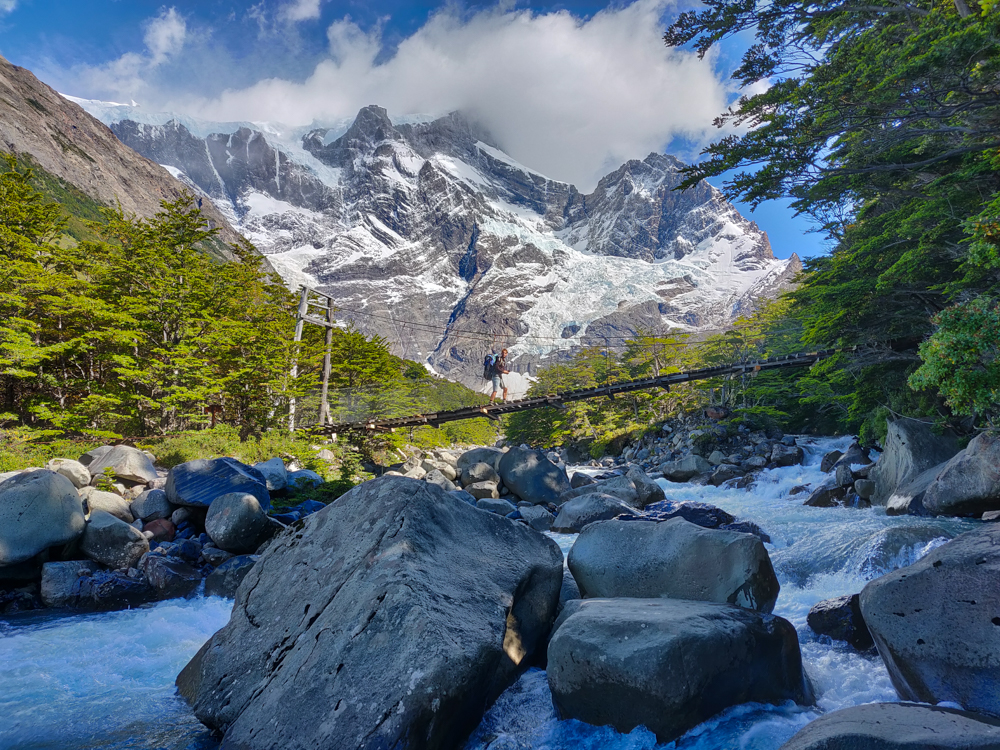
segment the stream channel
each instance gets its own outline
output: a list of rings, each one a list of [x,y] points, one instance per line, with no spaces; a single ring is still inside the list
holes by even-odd
[[[806,495],[788,496],[794,486],[823,481],[818,463],[827,451],[847,448],[849,438],[799,439],[807,457],[804,465],[764,471],[750,492],[661,482],[670,500],[709,502],[760,526],[773,538],[768,550],[782,588],[774,611],[796,626],[806,669],[818,696],[815,708],[745,704],[719,714],[669,745],[657,745],[653,734],[640,727],[627,735],[575,721],[559,721],[552,706],[544,672],[531,669],[495,703],[467,744],[466,750],[650,750],[654,748],[776,750],[801,727],[824,712],[868,702],[898,700],[878,656],[860,654],[843,644],[813,634],[805,622],[809,608],[822,599],[858,592],[867,581],[910,563],[978,522],[949,519],[886,516],[883,509],[812,508],[801,505]],[[218,746],[174,691],[173,679],[201,645],[228,620],[232,602],[218,598],[173,600],[134,610],[84,615],[28,613],[0,620],[0,750],[79,750],[97,748],[120,750],[207,750]],[[566,553],[576,535],[552,535]]]

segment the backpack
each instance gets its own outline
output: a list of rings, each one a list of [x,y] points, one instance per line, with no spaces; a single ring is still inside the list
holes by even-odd
[[[483,380],[490,380],[493,376],[498,355],[492,353],[485,356],[483,364]]]

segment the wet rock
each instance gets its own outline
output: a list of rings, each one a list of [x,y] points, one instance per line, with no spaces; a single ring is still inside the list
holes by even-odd
[[[278,493],[285,490],[288,485],[288,473],[284,464],[281,458],[277,457],[252,465],[257,470],[264,478],[266,487],[269,493]]]
[[[822,457],[820,468],[823,473],[827,473],[831,471],[836,463],[837,463],[844,454],[838,450],[833,450]]]
[[[479,448],[475,448],[464,453],[459,456],[456,462],[456,467],[460,473],[470,466],[477,463],[485,463],[497,470],[499,465],[500,460],[504,454],[501,449],[489,447],[483,447]]]
[[[782,746],[780,750],[996,750],[1000,745],[1000,722],[990,717],[949,708],[908,703],[874,703],[856,706],[828,713],[809,723]]]
[[[483,482],[490,482],[495,485],[499,483],[500,479],[499,475],[494,467],[490,464],[481,462],[470,465],[463,469],[461,475],[461,479],[463,486]]]
[[[491,498],[495,499],[500,497],[497,484],[493,482],[484,481],[467,485],[464,490],[476,499]]]
[[[175,505],[207,508],[217,497],[234,492],[242,492],[254,495],[265,511],[270,508],[270,498],[264,476],[256,469],[231,458],[224,457],[209,460],[199,459],[177,465],[170,470],[165,489],[169,501]]]
[[[838,466],[845,466],[849,467],[856,466],[864,466],[873,463],[869,457],[869,451],[864,448],[857,442],[853,442],[832,467],[833,472],[837,470]]]
[[[482,498],[477,500],[476,507],[494,514],[505,516],[517,510],[516,506],[504,499],[496,498]]]
[[[779,585],[766,550],[759,538],[748,534],[716,529],[705,529],[678,517],[660,523],[648,521],[601,521],[587,526],[576,540],[568,556],[568,564],[585,598],[618,597],[662,597],[729,603],[765,612],[772,611],[779,591]]]
[[[62,475],[69,479],[77,489],[87,486],[91,480],[91,475],[86,466],[77,461],[71,459],[59,458],[55,458],[47,462],[45,468]]]
[[[191,564],[174,558],[149,555],[145,560],[143,571],[148,582],[156,592],[159,599],[164,599],[188,596],[196,591],[202,580],[202,573]]]
[[[119,495],[109,492],[101,491],[91,487],[85,490],[82,495],[89,513],[99,510],[104,511],[127,523],[131,523],[135,520],[130,507],[130,503]]]
[[[740,467],[729,464],[720,464],[711,475],[708,483],[714,486],[719,486],[729,480],[743,476],[744,472]]]
[[[788,494],[789,496],[793,496],[804,493],[809,492],[809,485],[798,485],[791,488]]]
[[[698,475],[709,472],[714,468],[706,459],[696,455],[689,455],[679,460],[663,463],[659,468],[665,479],[675,482],[686,482]]]
[[[523,500],[537,504],[544,504],[557,502],[561,494],[571,489],[565,469],[557,466],[547,459],[544,452],[515,447],[503,455],[498,464],[498,471],[504,484],[513,493]]]
[[[100,569],[96,563],[88,560],[81,561],[57,562],[49,562],[42,565],[40,596],[44,605],[51,608],[71,606],[76,603],[79,592],[77,584],[79,578],[92,575]]]
[[[922,500],[923,509],[931,515],[977,516],[987,511],[1000,510],[1000,434],[985,432],[974,437],[965,449],[949,460],[927,487]]]
[[[666,500],[647,506],[643,518],[660,521],[672,518],[679,517],[704,528],[716,528],[736,521],[735,517],[718,507],[710,504],[697,502],[679,502]]]
[[[875,489],[875,484],[873,480],[865,479],[859,479],[854,482],[853,489],[858,496],[869,501],[873,494]]]
[[[68,543],[80,537],[85,527],[83,505],[76,489],[68,478],[49,470],[40,469],[21,473],[12,478],[0,483],[0,566],[7,566],[29,560],[50,547]]]
[[[209,508],[205,522],[206,532],[216,546],[234,554],[242,554],[254,552],[262,542],[274,534],[275,528],[258,502],[256,497],[249,493],[235,492],[223,495],[215,499]]]
[[[970,710],[1000,715],[1000,692],[996,690],[997,653],[1000,648],[1000,588],[996,584],[1000,571],[1000,528],[986,524],[933,550],[912,565],[889,573],[868,583],[861,593],[860,602],[862,613],[896,690],[902,699],[933,703],[954,702]]]
[[[134,566],[142,556],[150,550],[149,543],[142,533],[129,524],[102,510],[95,510],[91,514],[85,530],[80,540],[80,549],[87,557],[112,569],[126,569]]]
[[[552,530],[558,533],[575,533],[581,531],[589,524],[599,521],[611,519],[622,514],[630,514],[635,511],[634,507],[615,497],[600,493],[588,493],[572,499],[561,505],[552,525]]]
[[[522,517],[527,522],[529,526],[537,531],[547,531],[551,529],[556,517],[542,506],[532,505],[529,504],[525,507],[518,507]]]
[[[165,491],[161,489],[147,489],[130,502],[130,510],[134,518],[147,522],[159,519],[169,519],[174,509],[167,499]]]
[[[259,559],[259,555],[243,555],[229,558],[223,562],[205,578],[205,596],[218,596],[230,599],[234,599],[241,583]]]
[[[928,515],[924,510],[923,500],[927,490],[942,470],[946,464],[939,464],[917,475],[894,490],[885,503],[886,514],[891,516],[906,515]]]
[[[248,749],[277,747],[382,748],[411,746],[417,737],[425,747],[457,748],[480,721],[484,708],[518,677],[545,644],[557,603],[563,568],[561,551],[551,539],[503,518],[473,509],[432,485],[399,477],[382,477],[353,488],[323,512],[306,518],[302,530],[277,536],[239,588],[231,619],[198,653],[178,676],[178,690],[204,724],[225,732],[223,745]],[[307,696],[323,696],[321,711]]]
[[[812,507],[820,507],[825,508],[834,507],[841,504],[846,494],[844,487],[826,485],[822,485],[811,492],[808,498],[804,501],[804,505]]]
[[[648,505],[665,499],[665,495],[663,489],[644,472],[642,468],[636,465],[631,465],[625,475],[625,478],[631,482],[637,492],[638,504],[638,508],[644,508]]]
[[[783,443],[776,444],[772,449],[770,456],[770,461],[778,467],[784,467],[802,464],[805,456],[803,449],[794,444],[794,438],[791,445],[787,445]]]
[[[956,438],[951,435],[934,435],[931,424],[908,418],[888,420],[885,448],[877,464],[871,470],[869,476],[875,483],[875,491],[871,499],[876,505],[887,505],[890,499],[898,490],[914,480],[920,474],[947,461],[958,453],[959,447]]]
[[[852,486],[855,481],[853,473],[849,465],[840,463],[834,468],[834,480],[837,487],[844,488]]]
[[[858,593],[821,601],[811,608],[807,617],[808,626],[819,635],[826,635],[835,640],[846,641],[856,649],[865,650],[872,648],[874,644],[861,612]]]
[[[79,579],[80,586],[76,606],[86,609],[105,611],[133,608],[156,600],[157,596],[156,592],[144,578],[132,578],[120,572],[108,572],[98,571],[91,576]]]
[[[144,484],[149,481],[157,479],[157,472],[150,458],[143,452],[130,446],[119,445],[113,447],[91,462],[87,467],[92,476],[102,475],[108,469],[112,470],[116,478]]]
[[[780,704],[790,700],[805,704],[811,701],[794,626],[781,618],[730,605],[698,601],[623,598],[571,600],[565,606],[548,647],[547,675],[554,703],[562,719],[573,718],[597,725],[609,725],[624,733],[643,725],[654,732],[659,743],[666,743],[730,706],[748,702]]]

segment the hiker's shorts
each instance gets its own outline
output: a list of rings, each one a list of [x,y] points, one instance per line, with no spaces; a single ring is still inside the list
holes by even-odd
[[[499,391],[506,387],[504,381],[500,375],[494,375],[492,378],[492,385],[494,391]]]

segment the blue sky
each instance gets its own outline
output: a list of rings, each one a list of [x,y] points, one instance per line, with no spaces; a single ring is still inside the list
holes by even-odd
[[[681,7],[669,1],[470,4],[395,0],[259,0],[255,3],[220,0],[153,2],[145,0],[0,0],[0,54],[65,93],[88,98],[136,102],[152,111],[174,111],[210,120],[266,120],[298,125],[348,118],[365,104],[382,104],[395,116],[444,113],[455,108],[473,112],[516,159],[548,175],[590,190],[598,178],[629,158],[641,158],[651,151],[672,150],[685,161],[697,158],[699,147],[717,135],[710,122],[735,95],[727,74],[743,50],[738,42],[725,45],[708,60],[698,61],[691,53],[666,50],[660,38],[664,26]],[[787,207],[774,201],[746,214],[768,232],[777,257],[818,255],[824,244],[804,218],[793,218]]]

